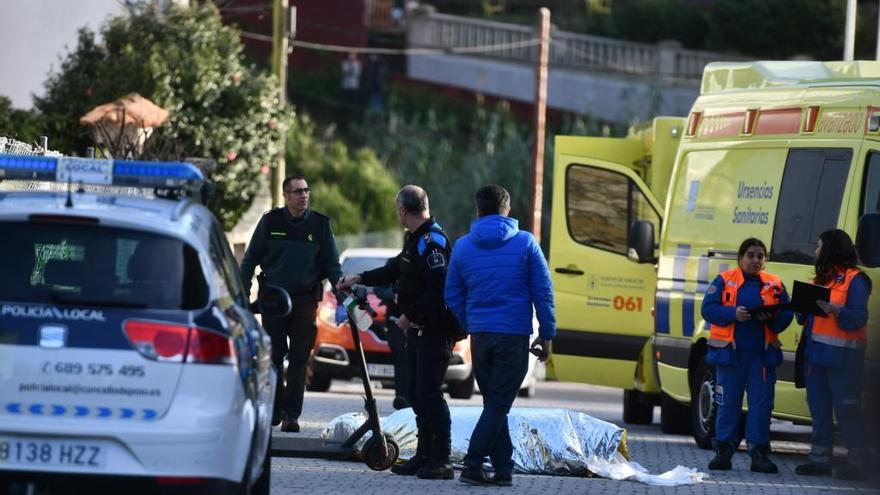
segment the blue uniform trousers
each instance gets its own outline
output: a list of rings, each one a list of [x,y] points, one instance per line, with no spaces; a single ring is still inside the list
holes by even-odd
[[[807,393],[807,399],[813,422],[811,458],[813,462],[827,464],[831,462],[834,439],[833,414],[836,415],[843,442],[847,449],[849,462],[855,464],[863,464],[865,460],[863,426],[861,422],[860,399],[862,374],[861,369],[845,369],[820,365],[807,361],[805,372],[805,382]]]
[[[716,366],[716,380],[715,401],[718,408],[715,439],[716,443],[724,443],[736,446],[740,439],[739,428],[744,392],[748,392],[748,414],[746,420],[746,437],[750,452],[756,446],[769,446],[769,435],[770,417],[774,404],[774,387],[776,380],[775,368],[765,368],[763,353],[736,352],[737,363],[733,366]]]

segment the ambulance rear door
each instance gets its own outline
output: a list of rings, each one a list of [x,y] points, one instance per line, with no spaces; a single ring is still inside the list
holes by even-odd
[[[642,142],[637,139],[558,137],[556,143],[550,257],[549,263],[554,285],[558,333],[553,345],[552,369],[557,379],[633,389],[638,361],[653,330],[652,306],[656,282],[656,272],[654,263],[637,263],[627,258],[630,226],[637,221],[649,221],[654,227],[655,239],[659,239],[662,208],[641,178],[633,171],[644,164],[645,154]]]

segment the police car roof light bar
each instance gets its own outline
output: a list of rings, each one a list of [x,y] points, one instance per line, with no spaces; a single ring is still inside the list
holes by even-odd
[[[0,154],[0,180],[26,180],[82,184],[148,188],[183,189],[194,192],[199,191],[205,180],[201,171],[194,165],[184,162],[160,162],[96,159],[71,157],[56,157]]]

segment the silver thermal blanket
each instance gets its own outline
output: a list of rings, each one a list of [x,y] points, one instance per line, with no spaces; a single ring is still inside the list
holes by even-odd
[[[584,413],[569,410],[545,408],[512,408],[508,416],[508,424],[514,451],[515,470],[520,473],[585,476],[593,473],[601,474],[602,469],[595,469],[597,464],[605,465],[618,459],[625,462],[628,457],[625,439],[625,430],[611,423],[596,419]],[[400,447],[402,459],[407,459],[414,455],[417,441],[417,430],[413,409],[402,409],[381,420],[383,431],[391,435]],[[470,437],[482,411],[481,407],[450,407],[452,423],[452,461],[460,465],[467,451]],[[343,442],[364,420],[364,413],[349,413],[334,419],[322,433],[323,439]],[[367,435],[357,444],[359,449],[366,440]]]

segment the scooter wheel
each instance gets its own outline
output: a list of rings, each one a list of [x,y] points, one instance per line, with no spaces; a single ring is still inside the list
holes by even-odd
[[[378,471],[386,470],[396,463],[399,456],[399,447],[390,435],[386,434],[385,437],[387,447],[386,452],[382,452],[381,443],[377,438],[372,437],[366,441],[362,450],[362,455],[365,463],[370,469]]]

